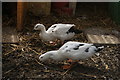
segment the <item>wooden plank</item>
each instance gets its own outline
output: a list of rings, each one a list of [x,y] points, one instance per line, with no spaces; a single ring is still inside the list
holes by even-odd
[[[111,30],[109,30],[102,28],[96,28],[92,27],[94,28],[89,28],[85,30],[85,33],[86,37],[90,43],[94,43],[103,44],[117,44],[115,45],[120,44],[120,41],[118,36],[117,36],[113,33],[111,33]]]
[[[29,2],[27,8],[28,6],[28,10],[32,13],[34,13],[32,14],[36,16],[45,15],[50,15],[51,7],[51,2]]]
[[[117,37],[116,37],[112,35],[96,35],[92,34],[88,34],[86,35],[89,41],[90,42],[94,43],[98,43],[111,44],[120,44],[120,42]]]
[[[101,36],[105,43],[109,43],[108,42],[103,34],[102,36]]]
[[[101,43],[100,38],[99,36],[95,35],[93,35],[96,40],[96,42]]]
[[[18,0],[17,5],[17,30],[20,31],[23,29],[23,25],[25,20],[24,18],[26,15],[26,11],[29,11],[30,9],[31,13],[32,11],[34,15],[39,16],[39,14],[43,14],[48,15],[50,14],[51,7],[51,3],[49,2],[22,2],[22,0]]]
[[[87,33],[87,37],[89,41],[90,42],[95,43],[96,42],[93,36],[94,35],[88,34]]]

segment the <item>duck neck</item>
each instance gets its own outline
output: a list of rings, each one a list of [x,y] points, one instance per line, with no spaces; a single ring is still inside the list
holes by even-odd
[[[60,55],[58,51],[59,50],[54,50],[56,51],[52,51],[53,54],[50,58],[54,60],[59,61],[63,60],[63,56]]]
[[[44,25],[41,29],[41,33],[46,33],[46,29]]]

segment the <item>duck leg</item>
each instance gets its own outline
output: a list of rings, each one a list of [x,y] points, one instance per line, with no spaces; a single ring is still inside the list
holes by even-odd
[[[55,41],[50,41],[48,42],[52,45],[62,44],[62,45],[67,41],[64,41],[56,39]]]
[[[63,45],[64,43],[64,41],[57,39],[55,40],[56,44],[60,44]]]
[[[53,40],[55,41],[49,41],[49,45],[50,44],[54,46],[57,45],[57,39]]]
[[[56,42],[52,41],[49,41],[50,44],[54,46],[55,44],[56,46]]]
[[[75,66],[77,66],[75,65],[79,62],[78,61],[74,61],[70,59],[66,62],[70,62],[72,64],[66,64],[61,67],[64,69],[69,69]]]

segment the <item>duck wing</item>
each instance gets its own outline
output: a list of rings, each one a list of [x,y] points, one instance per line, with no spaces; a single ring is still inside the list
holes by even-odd
[[[59,49],[59,51],[60,53],[65,55],[66,56],[70,57],[76,55],[74,54],[79,54],[77,53],[82,54],[83,54],[87,48],[88,48],[93,44],[83,43],[78,42],[70,41],[66,43]]]
[[[50,28],[47,28],[49,29],[45,32],[52,33],[55,28],[57,27],[57,24],[53,24]]]
[[[70,28],[76,25],[72,24],[58,24],[57,27],[52,31],[55,32],[57,34],[67,34],[65,33],[69,32]]]
[[[57,25],[52,32],[53,35],[58,38],[63,38],[67,36],[65,35],[68,35],[70,28],[71,28],[76,25],[72,24],[57,24]],[[72,31],[72,33],[73,33],[73,32]]]
[[[97,52],[101,51],[104,47],[102,46],[97,46],[93,44],[86,43],[82,43],[73,41],[70,41],[66,43],[59,49],[59,53],[60,53],[67,57],[68,58],[75,60],[85,59],[88,58],[92,56]]]

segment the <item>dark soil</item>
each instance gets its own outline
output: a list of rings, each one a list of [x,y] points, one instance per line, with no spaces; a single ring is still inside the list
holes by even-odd
[[[42,79],[44,78],[56,80],[56,79],[60,79],[64,80],[69,79],[73,79],[75,80],[83,78],[86,79],[116,79],[116,80],[120,78],[120,52],[120,45],[108,46],[102,51],[100,52],[100,56],[93,56],[93,57],[86,60],[80,60],[78,64],[71,69],[69,70],[64,70],[60,67],[65,63],[65,61],[61,62],[56,62],[51,60],[47,62],[43,63],[40,62],[38,58],[40,54],[42,54],[47,51],[51,50],[55,50],[62,46],[59,42],[56,46],[52,46],[49,44],[41,41],[41,40],[38,34],[39,34],[39,31],[33,31],[33,28],[36,23],[41,23],[45,25],[46,27],[47,28],[53,24],[56,23],[74,23],[78,29],[84,30],[91,27],[101,27],[105,28],[109,30],[116,30],[120,31],[119,27],[113,22],[106,12],[107,11],[98,11],[94,13],[95,12],[88,14],[90,13],[83,13],[78,11],[77,15],[75,16],[67,16],[61,15],[63,16],[55,15],[43,16],[43,15],[38,17],[28,13],[28,17],[24,25],[24,28],[22,32],[19,32],[18,37],[19,35],[20,40],[18,44],[3,44],[2,47],[3,48],[2,55],[3,55],[2,59],[3,63],[2,62],[3,74],[3,79],[25,79],[23,78],[30,79]],[[72,39],[71,40],[75,41],[84,42],[88,42],[84,34],[78,34]],[[3,24],[3,26],[8,26],[15,23],[12,20],[10,24],[5,25],[8,21],[4,21]],[[9,20],[13,18],[8,19]]]

